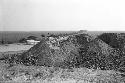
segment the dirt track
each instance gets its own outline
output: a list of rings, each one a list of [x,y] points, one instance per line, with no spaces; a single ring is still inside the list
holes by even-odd
[[[14,51],[27,50],[33,46],[34,45],[30,45],[18,44],[8,44],[4,45],[0,45],[0,52],[3,52]]]

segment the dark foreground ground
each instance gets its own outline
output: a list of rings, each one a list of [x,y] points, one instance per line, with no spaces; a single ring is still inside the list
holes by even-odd
[[[125,83],[125,77],[122,77],[119,72],[118,72],[111,70],[96,70],[84,68],[76,68],[68,69],[64,69],[57,67],[52,67],[36,66],[38,67],[34,66],[31,66],[17,65],[10,67],[9,64],[6,64],[2,62],[0,64],[0,79],[1,83],[7,83],[5,82],[14,83]]]

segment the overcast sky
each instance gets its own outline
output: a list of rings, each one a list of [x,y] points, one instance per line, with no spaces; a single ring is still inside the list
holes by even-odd
[[[113,31],[120,30],[124,30],[125,32],[125,0],[0,0],[0,30],[9,31],[40,31],[45,31],[49,30],[49,31],[53,30],[53,31],[57,30],[57,31],[61,30],[65,31],[66,30],[70,31],[70,30],[74,31],[72,30],[95,30],[93,31],[100,30],[115,30]]]

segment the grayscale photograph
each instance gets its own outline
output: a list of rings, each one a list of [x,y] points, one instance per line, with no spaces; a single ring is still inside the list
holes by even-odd
[[[125,83],[125,0],[0,0],[0,83]]]

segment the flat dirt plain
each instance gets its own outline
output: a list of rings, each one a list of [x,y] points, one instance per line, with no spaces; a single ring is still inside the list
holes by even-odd
[[[64,69],[57,67],[50,67],[36,66],[32,66],[16,65],[10,66],[9,64],[2,61],[0,61],[0,83],[125,83],[125,77],[122,77],[119,72],[111,70],[98,70],[83,68],[78,68]],[[3,54],[5,55],[12,54],[21,53],[28,49],[32,47],[32,45],[13,44],[12,44],[10,45],[0,46],[0,52],[1,58]]]

